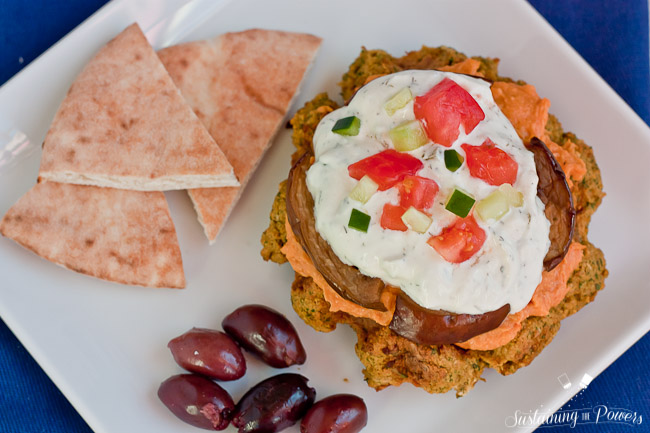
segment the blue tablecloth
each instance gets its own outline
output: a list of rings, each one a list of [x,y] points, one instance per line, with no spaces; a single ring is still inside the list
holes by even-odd
[[[628,103],[650,126],[650,86],[648,8],[648,0],[529,0],[533,5]],[[91,431],[4,324],[0,321],[0,433],[24,432],[72,433]],[[0,0],[0,85],[7,80],[105,3],[101,0]],[[592,382],[587,389],[567,404],[573,407],[589,407],[602,404],[612,407],[626,408],[642,414],[645,423],[635,427],[612,424],[602,426],[584,425],[565,431],[580,432],[609,432],[650,431],[650,336],[648,334]],[[554,427],[552,431],[563,432],[564,428]]]

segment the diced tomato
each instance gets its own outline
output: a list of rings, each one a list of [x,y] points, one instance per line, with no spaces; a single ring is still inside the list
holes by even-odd
[[[420,120],[429,138],[435,143],[450,147],[459,135],[459,126],[462,125],[467,135],[475,128],[477,124],[485,118],[485,114],[476,101],[466,90],[452,80],[445,78],[424,95],[416,97],[414,101],[414,112],[416,119]]]
[[[365,175],[368,175],[372,180],[378,184],[378,188],[381,192],[394,186],[403,179],[406,175],[413,175],[423,167],[422,161],[406,153],[402,153],[393,149],[389,149],[376,154],[350,165],[348,168],[349,175],[353,178],[359,180]]]
[[[412,207],[424,212],[433,205],[437,193],[439,189],[438,184],[432,179],[421,177],[422,176],[409,175],[404,178],[400,184],[398,184],[400,197],[400,205],[405,209]]]
[[[402,207],[398,205],[393,205],[388,203],[384,205],[381,218],[380,223],[382,228],[387,229],[401,231],[406,231],[407,227],[401,218],[407,209]]]
[[[473,216],[471,215],[465,218],[459,218],[452,224],[442,230],[440,234],[432,237],[427,241],[446,261],[453,263],[461,263],[472,257],[475,253],[479,251],[486,239],[486,235],[484,231],[476,222]]]
[[[518,165],[514,159],[504,151],[496,147],[494,143],[488,138],[479,146],[474,146],[467,144],[462,144],[461,148],[465,151],[466,157],[466,163],[471,175],[482,180],[491,185],[498,186],[505,183],[512,184],[516,181]]]

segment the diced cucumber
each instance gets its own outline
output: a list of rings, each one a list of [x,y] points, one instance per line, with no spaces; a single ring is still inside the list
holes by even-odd
[[[451,212],[464,219],[469,213],[475,203],[475,199],[469,195],[455,188],[454,191],[446,204],[445,208]]]
[[[370,198],[378,189],[378,184],[372,180],[368,175],[364,175],[359,181],[349,194],[349,197],[352,199],[365,204]]]
[[[355,136],[359,134],[360,126],[360,119],[355,116],[351,116],[343,118],[338,119],[331,131],[341,135],[350,136]]]
[[[401,152],[411,151],[420,147],[428,142],[428,139],[419,122],[420,121],[415,120],[400,125],[390,130],[389,135],[394,145],[395,149]]]
[[[476,212],[481,219],[485,221],[491,219],[498,220],[508,212],[510,206],[506,195],[498,189],[490,194],[485,198],[477,203],[476,208]]]
[[[401,217],[402,221],[413,230],[419,233],[425,233],[431,224],[432,221],[430,217],[422,212],[421,212],[413,207],[410,207]]]
[[[413,99],[412,94],[408,87],[402,89],[384,104],[384,108],[386,112],[391,117],[395,112],[404,107]]]
[[[460,168],[464,160],[464,158],[456,151],[452,149],[444,150],[444,159],[446,168],[452,172],[454,172]]]
[[[364,213],[356,209],[352,209],[348,225],[348,227],[362,232],[367,232],[371,218],[370,215]]]
[[[505,183],[500,185],[498,190],[502,192],[505,196],[510,206],[519,207],[523,205],[523,194],[509,184]]]
[[[523,194],[515,189],[509,184],[501,184],[498,189],[494,191],[484,199],[478,202],[476,206],[476,211],[480,218],[486,221],[490,219],[499,220],[509,211],[510,207],[519,207],[523,205]]]

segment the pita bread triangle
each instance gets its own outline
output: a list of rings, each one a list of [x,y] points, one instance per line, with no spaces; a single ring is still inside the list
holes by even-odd
[[[40,182],[29,191],[11,208],[0,222],[0,233],[48,260],[80,273],[119,283],[155,287],[183,288],[185,284],[181,255],[174,226],[170,216],[166,200],[162,192],[144,192],[49,182]]]
[[[234,188],[193,189],[189,191],[200,221],[210,242],[214,242],[220,229],[278,129],[284,124],[283,120],[320,45],[321,39],[313,35],[269,30],[254,29],[236,33],[228,33],[211,40],[192,42],[166,48],[157,53],[185,98],[224,152],[232,165],[242,187]]]
[[[45,139],[39,176],[44,180],[148,191],[207,187],[237,186],[238,182],[227,159],[183,98],[138,26],[134,23],[103,47],[84,68],[70,88],[59,108]]]

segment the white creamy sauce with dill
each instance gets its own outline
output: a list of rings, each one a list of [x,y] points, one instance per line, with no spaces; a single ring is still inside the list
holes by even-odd
[[[435,71],[405,71],[378,78],[361,88],[349,104],[327,115],[320,123],[314,135],[315,162],[307,173],[307,185],[314,198],[316,229],[344,263],[357,267],[363,274],[381,279],[387,283],[399,287],[418,304],[429,309],[440,309],[456,313],[479,314],[510,304],[512,313],[519,311],[527,305],[541,280],[543,259],[549,247],[549,223],[544,214],[544,206],[537,196],[538,179],[532,153],[527,151],[511,124],[493,100],[489,83],[466,76]],[[409,120],[415,120],[412,101],[389,117],[383,105],[402,88],[409,87],[414,98],[427,92],[445,77],[450,78],[471,94],[486,115],[468,136],[460,126],[460,135],[450,148],[465,156],[460,144],[481,145],[488,137],[518,163],[517,177],[513,187],[523,194],[523,206],[511,208],[499,221],[475,219],[488,236],[480,250],[466,261],[458,264],[448,263],[426,241],[458,218],[444,207],[455,187],[463,190],[479,201],[498,188],[471,176],[465,162],[455,173],[445,167],[443,152],[448,148],[431,142],[408,153],[420,159],[425,165],[416,175],[434,179],[439,186],[434,205],[428,210],[433,222],[426,232],[421,234],[409,229],[405,232],[382,229],[380,222],[383,207],[385,203],[400,204],[397,187],[377,192],[364,204],[349,198],[349,194],[358,182],[348,175],[348,165],[393,147],[388,135],[389,130]],[[335,121],[353,115],[362,121],[358,136],[343,136],[331,131]],[[348,223],[353,207],[372,217],[367,233],[348,228]]]

